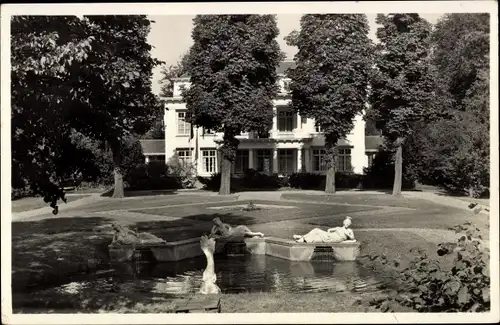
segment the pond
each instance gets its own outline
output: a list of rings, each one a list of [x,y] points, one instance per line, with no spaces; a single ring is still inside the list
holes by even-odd
[[[377,283],[378,281],[371,272],[355,262],[343,262],[335,263],[322,261],[300,262],[295,262],[264,255],[248,255],[244,256],[215,256],[215,270],[217,277],[217,284],[223,293],[264,292],[336,292],[349,291],[361,283]],[[166,263],[127,263],[112,265],[107,269],[101,269],[100,271],[70,278],[63,284],[59,283],[51,288],[44,287],[55,293],[66,294],[101,293],[144,293],[162,296],[180,295],[198,292],[202,282],[202,274],[206,265],[205,257],[199,257],[178,262]]]

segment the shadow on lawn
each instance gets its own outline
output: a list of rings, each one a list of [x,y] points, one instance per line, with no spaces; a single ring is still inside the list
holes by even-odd
[[[166,195],[174,195],[178,194],[176,190],[145,190],[141,191],[137,190],[129,190],[125,189],[124,192],[125,197],[149,196]],[[111,197],[113,193],[114,189],[110,188],[101,194],[101,197]]]
[[[72,217],[70,218],[53,218],[35,221],[12,223],[12,282],[13,292],[24,292],[46,287],[51,287],[69,282],[75,276],[86,274],[92,274],[100,270],[105,270],[111,268],[107,246],[111,243],[113,235],[110,225],[117,220],[105,217]],[[209,233],[212,227],[212,219],[218,217],[230,225],[248,224],[253,218],[228,214],[218,214],[210,215],[200,214],[177,220],[169,221],[141,221],[130,224],[130,228],[143,232],[149,232],[167,241],[174,241],[198,237]]]
[[[107,246],[111,243],[113,234],[109,225],[116,220],[104,217],[74,217],[70,218],[53,218],[36,221],[12,223],[12,280],[13,306],[16,312],[43,312],[53,308],[59,312],[94,311],[98,309],[111,311],[135,307],[153,304],[158,304],[159,311],[168,311],[168,299],[164,301],[163,306],[153,299],[154,281],[136,281],[134,272],[126,272],[131,267],[127,265],[114,265],[110,263]],[[189,218],[170,221],[140,221],[129,225],[133,229],[150,232],[168,241],[173,241],[196,237],[209,232],[212,226],[211,221],[216,215],[194,215]],[[128,278],[133,277],[134,288],[119,286],[115,288],[101,288],[94,279],[101,277],[100,273],[114,272]],[[249,219],[229,214],[215,214],[229,224],[247,223]],[[77,283],[76,292],[60,292],[61,286],[72,283]]]
[[[190,215],[174,221],[165,221],[161,220],[137,222],[132,228],[136,228],[139,232],[148,232],[167,241],[175,241],[198,237],[209,234],[212,228],[213,224],[212,220],[217,217],[221,219],[224,223],[228,223],[232,226],[253,224],[262,222],[259,219],[251,217],[229,213],[217,213],[213,214],[200,214]]]
[[[184,217],[184,219],[199,221],[212,223],[214,218],[219,218],[222,222],[230,224],[232,226],[253,224],[262,222],[262,220],[256,217],[245,215],[233,213],[215,213],[211,214],[202,214],[192,215]]]

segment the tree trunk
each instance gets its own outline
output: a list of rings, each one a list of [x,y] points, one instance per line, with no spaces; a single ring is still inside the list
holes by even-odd
[[[395,173],[394,178],[393,191],[392,195],[395,196],[401,196],[402,182],[402,178],[403,148],[403,143],[402,139],[398,139],[396,143],[397,143],[397,148],[395,158]]]
[[[474,190],[473,186],[469,186],[468,192],[468,196],[471,198],[474,198]]]
[[[236,153],[237,148],[239,144],[239,140],[234,137],[238,133],[233,130],[229,129],[224,132],[223,140],[224,142],[220,150],[221,156],[221,181],[220,186],[219,195],[230,195],[231,173],[231,169]]]
[[[231,161],[227,159],[227,158],[223,156],[222,158],[221,165],[221,181],[220,186],[219,195],[228,195],[230,194],[231,174]]]
[[[326,165],[327,169],[326,174],[325,193],[330,194],[335,194],[336,190],[335,185],[336,163],[336,146],[337,140],[329,137],[325,135],[326,161]]]
[[[121,149],[121,144],[117,142],[111,146],[113,156],[114,172],[114,188],[112,198],[124,198],[124,190],[123,177],[121,165],[122,160]]]

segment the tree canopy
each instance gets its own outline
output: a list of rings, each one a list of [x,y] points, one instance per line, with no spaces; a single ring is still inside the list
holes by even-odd
[[[278,91],[277,82],[278,78],[276,68],[283,57],[276,39],[279,33],[274,15],[197,15],[194,20],[192,35],[194,43],[190,50],[187,70],[190,77],[191,85],[184,93],[190,122],[197,126],[201,126],[214,131],[224,133],[223,143],[220,152],[222,156],[221,177],[221,194],[229,194],[230,168],[239,142],[235,137],[242,132],[268,129],[273,115],[273,100]]]
[[[366,104],[370,74],[373,62],[372,57],[373,50],[372,43],[368,36],[369,27],[366,15],[360,14],[312,14],[302,16],[300,33],[294,32],[287,37],[289,44],[298,46],[298,52],[295,57],[296,67],[290,70],[289,75],[292,81],[290,86],[292,97],[291,107],[304,117],[314,118],[318,127],[320,125],[325,137],[325,145],[327,150],[326,161],[328,171],[325,191],[334,193],[335,157],[335,147],[340,138],[345,138],[354,126],[354,120],[357,115],[363,112]]]
[[[479,196],[487,192],[489,185],[489,160],[490,156],[489,121],[489,72],[490,68],[489,63],[489,14],[448,14],[438,21],[432,35],[433,45],[433,62],[436,67],[437,77],[442,86],[439,95],[441,103],[447,103],[441,107],[449,115],[432,123],[423,126],[416,136],[416,145],[421,153],[419,160],[421,161],[420,176],[424,182],[443,187],[447,190],[456,193],[466,193],[471,196]]]
[[[401,191],[402,163],[402,147],[406,138],[415,130],[415,123],[429,119],[434,116],[435,80],[435,75],[430,62],[431,25],[417,14],[378,14],[376,20],[377,24],[381,25],[376,34],[380,41],[377,47],[374,72],[371,82],[370,102],[371,106],[369,113],[388,142],[396,149],[395,164],[395,177],[393,195],[400,195]]]
[[[14,16],[11,22],[12,74],[12,130],[13,164],[17,169],[13,173],[21,175],[25,184],[29,184],[44,195],[48,188],[56,188],[67,175],[67,169],[77,169],[81,164],[74,150],[80,148],[72,140],[71,134],[78,133],[97,141],[107,142],[113,150],[115,167],[119,170],[120,163],[119,154],[122,142],[131,135],[145,133],[160,106],[158,99],[151,91],[152,68],[160,63],[149,55],[151,47],[146,40],[151,22],[144,16],[88,16],[81,18],[70,16]]]

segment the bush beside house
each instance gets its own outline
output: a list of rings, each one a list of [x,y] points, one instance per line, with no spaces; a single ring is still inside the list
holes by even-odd
[[[286,178],[275,175],[267,175],[256,171],[252,169],[247,169],[241,177],[232,177],[231,182],[231,191],[258,190],[276,190],[286,185]],[[203,184],[205,189],[215,191],[219,191],[221,176],[219,172],[209,177],[198,177],[198,180]]]

